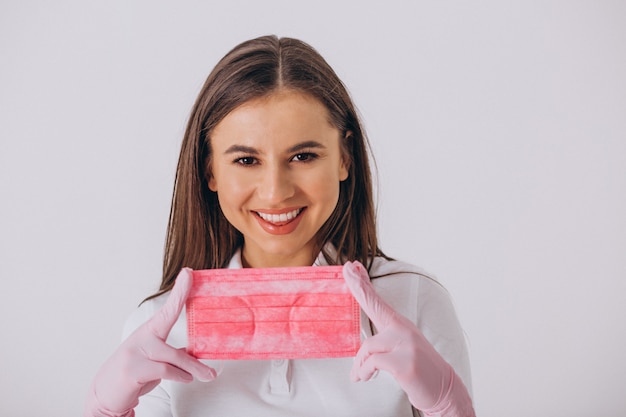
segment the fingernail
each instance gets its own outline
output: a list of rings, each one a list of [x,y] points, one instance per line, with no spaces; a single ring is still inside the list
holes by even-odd
[[[208,382],[214,380],[217,376],[215,371],[211,368],[207,368],[207,369],[203,371],[200,375],[197,376],[197,379],[202,382]]]

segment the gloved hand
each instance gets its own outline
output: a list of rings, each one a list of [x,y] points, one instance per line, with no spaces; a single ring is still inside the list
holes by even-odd
[[[192,285],[191,269],[185,268],[178,275],[174,286],[165,304],[156,314],[131,334],[102,366],[96,376],[89,392],[84,417],[127,417],[134,416],[134,408],[138,403],[139,397],[154,389],[162,378],[180,382],[191,382],[194,377],[206,381],[213,380],[216,376],[215,371],[186,353],[184,348],[176,349],[164,343],[181,312]]]
[[[438,415],[446,417],[475,417],[471,399],[466,388],[451,366],[444,360],[412,322],[398,313],[377,294],[363,265],[358,262],[347,262],[342,270],[347,285],[362,309],[375,326],[377,333],[364,341],[356,356],[350,377],[354,381],[367,381],[379,370],[387,371],[393,376],[406,393],[411,404],[426,415]]]

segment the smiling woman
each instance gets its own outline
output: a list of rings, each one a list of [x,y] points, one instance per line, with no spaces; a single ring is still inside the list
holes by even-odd
[[[349,94],[331,67],[313,48],[296,39],[267,36],[244,42],[236,47],[220,60],[207,79],[195,103],[184,137],[178,166],[165,252],[163,280],[159,294],[170,290],[181,268],[205,269],[226,267],[240,248],[250,257],[244,235],[226,214],[222,203],[228,197],[223,186],[219,193],[211,189],[230,178],[219,178],[226,165],[240,177],[240,169],[250,168],[247,181],[271,181],[271,177],[258,175],[269,167],[280,168],[270,158],[278,157],[278,149],[269,149],[270,138],[292,159],[298,160],[288,166],[303,165],[302,169],[290,169],[290,173],[314,171],[320,163],[326,163],[332,152],[330,136],[336,141],[334,152],[349,173],[341,182],[326,183],[324,193],[337,187],[338,196],[330,212],[313,233],[308,232],[310,255],[300,254],[299,263],[308,264],[321,252],[327,263],[341,264],[347,260],[357,260],[366,265],[370,265],[374,256],[385,256],[378,248],[370,168],[367,153],[367,141]],[[275,215],[277,209],[292,211],[301,206],[288,207],[286,200],[278,204],[274,201],[246,209]],[[308,218],[324,216],[317,205],[303,210]],[[253,266],[267,265],[270,260],[246,259]],[[239,192],[238,184],[229,184],[229,192]],[[341,250],[338,254],[328,248],[328,243]],[[304,163],[317,156],[321,159],[316,163]],[[289,183],[282,179],[277,184],[283,188]],[[263,247],[272,243],[255,241]],[[259,192],[267,192],[265,185]]]
[[[347,90],[327,63],[313,48],[299,40],[267,36],[242,43],[229,52],[210,74],[194,106],[181,148],[170,217],[160,292],[148,298],[130,318],[125,329],[126,338],[96,375],[84,416],[143,416],[158,417],[215,415],[298,416],[338,415],[407,417],[417,415],[473,417],[469,363],[464,337],[447,292],[433,279],[418,268],[387,257],[378,246],[366,138]],[[268,355],[265,360],[232,360],[220,365],[219,374],[210,360],[200,361],[187,353],[187,317],[182,312],[192,287],[192,269],[250,268],[249,278],[280,273],[288,278],[294,267],[316,267],[342,264],[341,291],[351,295],[361,308],[362,343],[355,357],[327,357],[304,359]],[[332,308],[332,295],[306,281],[307,291],[322,293],[309,308]],[[284,303],[284,296],[263,292],[261,306],[273,312]],[[227,293],[234,287],[246,293],[246,279],[237,279],[228,284]],[[280,290],[294,290],[293,279]],[[305,294],[296,295],[296,303],[301,303]],[[282,322],[272,316],[270,323]],[[358,313],[350,319],[358,323]]]

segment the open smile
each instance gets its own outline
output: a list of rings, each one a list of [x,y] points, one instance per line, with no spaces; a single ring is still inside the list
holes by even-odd
[[[305,211],[305,207],[300,207],[300,208],[284,210],[279,210],[253,211],[256,215],[257,220],[262,228],[267,232],[274,235],[288,234],[295,230],[299,223],[302,217],[302,213]]]
[[[266,213],[257,211],[256,214],[260,217],[267,222],[277,225],[285,224],[289,222],[298,216],[302,212],[303,208],[299,208],[290,211],[278,214],[274,213]]]

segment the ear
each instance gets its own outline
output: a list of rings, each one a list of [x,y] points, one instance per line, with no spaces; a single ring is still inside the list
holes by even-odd
[[[341,182],[347,179],[349,175],[349,171],[351,160],[347,150],[352,148],[347,143],[343,143],[340,145],[341,155],[341,159],[339,169],[339,178]],[[342,140],[346,142],[352,140],[352,132],[348,130]]]
[[[214,192],[217,192],[217,181],[216,181],[212,171],[212,162],[210,158],[210,157],[206,159],[205,167],[205,171],[204,173],[208,186],[209,189]]]
[[[340,163],[339,172],[339,181],[343,181],[347,179],[349,175],[349,165],[345,159],[347,159],[346,158],[342,156]]]
[[[213,175],[210,175],[208,181],[208,187],[211,191],[216,192],[217,192],[217,184]]]

